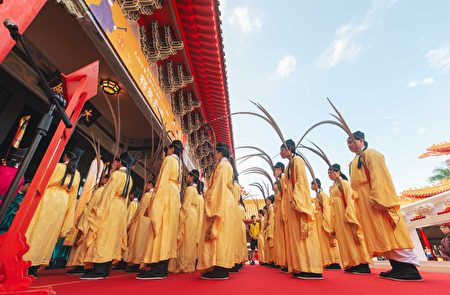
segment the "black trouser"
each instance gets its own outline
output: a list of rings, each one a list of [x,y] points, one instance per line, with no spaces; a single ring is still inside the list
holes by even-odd
[[[94,263],[94,267],[93,271],[96,273],[101,274],[105,276],[109,276],[110,272],[111,264],[112,266],[112,261],[108,261],[110,262],[100,263]]]
[[[169,260],[163,260],[165,261],[160,261],[156,263],[153,263],[152,262],[150,271],[155,274],[166,276],[168,275],[168,270]]]

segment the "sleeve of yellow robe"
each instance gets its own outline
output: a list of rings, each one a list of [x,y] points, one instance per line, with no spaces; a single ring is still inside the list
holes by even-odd
[[[226,192],[224,190],[228,189],[228,190],[232,189],[233,170],[231,166],[228,161],[221,161],[217,166],[213,173],[209,188],[205,194],[205,201],[204,203],[206,216],[210,218],[215,218],[212,227],[211,234],[211,238],[213,239],[217,238],[218,229],[222,221],[221,219],[224,213],[225,207],[225,201],[223,198],[227,196]]]
[[[380,153],[372,149],[370,149],[364,152],[364,159],[368,169],[370,173],[371,195],[371,199],[377,203],[387,208],[396,207],[394,208],[399,208],[399,200],[389,171],[385,163],[384,156]]]
[[[69,199],[68,200],[68,207],[63,224],[60,235],[62,237],[67,235],[75,225],[74,222],[75,209],[77,200],[77,196],[79,185],[80,179],[80,175],[78,171],[76,171],[74,177],[74,178],[71,189],[68,192]]]
[[[332,231],[331,218],[331,214],[329,200],[327,195],[325,192],[321,191],[319,194],[319,198],[321,198],[322,207],[323,213],[323,217],[322,226],[324,230],[328,233],[331,233]]]
[[[180,216],[178,230],[177,243],[177,247],[179,247],[182,242],[184,238],[185,232],[184,232],[186,220],[188,216],[189,207],[191,206],[194,201],[198,198],[198,194],[197,189],[195,186],[190,186],[186,188],[183,200],[182,207],[181,205],[179,216]]]
[[[152,192],[146,192],[141,199],[141,201],[136,211],[132,217],[128,225],[128,227],[132,224],[136,222],[138,219],[140,217],[144,215],[146,210],[148,210],[148,207],[150,203],[151,199]]]
[[[127,210],[127,228],[130,225],[133,218],[138,209],[139,205],[139,203],[133,200],[129,203]]]
[[[345,180],[341,180],[341,185],[343,189],[343,193],[346,201],[345,218],[347,222],[351,224],[352,231],[354,239],[357,245],[360,245],[363,239],[363,234],[361,226],[357,218],[355,206],[355,199],[357,199],[357,196],[352,189],[349,182]]]
[[[149,208],[149,216],[151,220],[155,234],[158,234],[162,224],[162,217],[164,212],[163,208],[164,204],[164,192],[164,186],[169,186],[171,172],[175,169],[178,171],[178,164],[175,158],[171,156],[166,156],[163,161],[158,177],[154,191],[154,195],[153,197],[152,204]]]
[[[292,160],[293,169],[295,181],[294,183],[291,204],[293,209],[299,212],[307,215],[308,220],[313,220],[314,216],[314,208],[310,196],[310,189],[308,180],[306,174],[305,164],[303,160],[298,156],[294,156]]]

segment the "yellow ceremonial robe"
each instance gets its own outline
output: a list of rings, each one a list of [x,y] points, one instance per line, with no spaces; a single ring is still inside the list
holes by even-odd
[[[309,182],[306,175],[305,164],[300,157],[295,155],[291,160],[286,170],[290,172],[285,174],[285,176],[291,175],[286,181],[287,189],[287,193],[283,195],[290,206],[286,210],[286,215],[287,239],[289,243],[288,264],[289,271],[298,272],[319,273],[323,272],[321,255],[321,251],[319,246],[319,239],[314,218],[314,209],[310,195],[310,189]]]
[[[234,180],[233,187],[233,191],[232,189],[234,200],[235,214],[234,219],[235,217],[235,222],[233,239],[234,251],[234,255],[235,263],[238,264],[242,262],[243,262],[242,251],[242,234],[241,230],[243,221],[239,204],[240,200],[240,191],[241,189],[239,184],[235,181]]]
[[[197,248],[196,252],[197,258],[198,260],[198,246],[200,241],[202,226],[204,214],[204,196],[199,194],[198,197],[199,200],[197,208],[198,212],[198,218],[197,237]]]
[[[247,238],[247,237],[245,221],[245,209],[241,206],[239,206],[239,210],[240,214],[239,214],[241,222],[240,223],[240,241],[239,243],[241,248],[240,251],[241,254],[240,263],[244,262],[248,260]]]
[[[89,229],[89,215],[92,210],[97,204],[102,195],[103,189],[104,191],[104,186],[101,186],[94,190],[94,191],[78,220],[76,226],[77,231],[78,229],[78,237],[71,249],[71,251],[66,265],[69,267],[74,266],[80,266],[84,265],[85,256],[87,251],[87,245],[85,242],[86,235]]]
[[[126,230],[127,224],[127,197],[133,185],[133,181],[130,177],[128,190],[123,198],[122,193],[125,187],[127,178],[126,169],[123,167],[118,170],[114,171],[107,182],[100,198],[95,206],[89,211],[89,228],[86,237],[87,252],[85,258],[85,263],[103,263],[111,261],[120,261],[124,252],[127,247],[127,235]]]
[[[261,263],[266,263],[265,246],[265,236],[264,238],[265,228],[266,222],[265,217],[261,217],[259,221],[260,226],[258,227],[260,228],[258,236],[258,261]]]
[[[349,182],[345,180],[341,180],[340,183],[334,183],[330,188],[330,202],[333,228],[331,230],[335,232],[338,243],[339,251],[342,265],[345,269],[365,263],[371,263],[372,260],[367,248],[359,221],[356,214],[355,203],[356,196],[350,186]]]
[[[205,210],[199,246],[199,256],[197,269],[202,270],[206,270],[214,266],[218,266],[226,268],[230,268],[234,266],[234,255],[233,240],[229,237],[233,237],[235,221],[234,204],[234,200],[232,192],[233,186],[233,169],[228,160],[224,157],[216,167],[212,175],[209,183],[209,187],[205,194],[204,204]],[[205,237],[209,225],[212,225],[211,234],[211,239],[207,241]],[[213,223],[211,224],[213,218]]]
[[[174,154],[165,157],[158,177],[154,192],[153,202],[149,208],[148,214],[151,220],[151,229],[149,235],[149,243],[144,258],[144,263],[155,263],[177,257],[177,241],[180,206],[180,186],[179,177],[180,165],[178,156]]]
[[[30,247],[29,251],[23,256],[23,260],[30,261],[32,266],[44,265],[48,265],[54,248],[59,238],[68,234],[74,225],[74,217],[77,194],[80,179],[80,175],[78,171],[75,172],[71,188],[67,188],[70,182],[71,176],[68,174],[63,185],[60,185],[66,170],[66,164],[58,163],[55,168],[45,190],[28,228],[25,235],[27,243]]]
[[[273,237],[274,239],[274,212],[273,205],[269,205],[271,206],[268,209],[268,215],[266,219],[265,231],[264,235],[265,241],[265,250],[264,248],[266,263],[270,263],[274,262],[274,249],[273,251],[274,242]]]
[[[358,160],[358,156],[356,156],[350,165],[350,171],[351,185],[358,197],[356,203],[356,207],[358,218],[361,223],[362,227],[369,251],[374,256],[379,256],[388,251],[396,249],[414,248],[406,227],[406,224],[400,210],[399,200],[389,171],[386,166],[384,156],[380,153],[372,149],[368,149],[363,152],[363,165],[359,170],[357,166]]]
[[[331,264],[340,264],[339,250],[337,247],[337,243],[336,239],[330,235],[332,232],[331,217],[331,210],[328,197],[326,193],[321,190],[318,195],[314,200],[316,211],[315,216],[317,229],[321,248],[323,266],[327,266]]]
[[[145,252],[147,248],[147,244],[149,240],[149,230],[151,229],[151,225],[150,218],[146,214],[151,203],[154,195],[153,190],[144,194],[142,198],[138,208],[130,222],[128,229],[128,253],[126,259],[127,262],[134,264],[141,264],[144,258]]]
[[[170,259],[169,266],[169,271],[175,273],[190,273],[195,271],[195,265],[197,257],[197,239],[198,215],[198,205],[199,201],[197,187],[196,185],[192,185],[187,187],[184,194],[183,203],[179,215],[179,219],[177,243],[177,258]]]
[[[287,266],[286,255],[285,237],[284,218],[284,204],[282,200],[282,193],[283,195],[281,184],[281,179],[275,183],[275,203],[273,204],[274,210],[274,256],[274,263],[282,267],[283,268]]]
[[[135,214],[138,209],[139,205],[140,205],[138,200],[139,199],[135,198],[130,202],[129,203],[127,209],[127,227],[130,226],[131,222],[132,221]]]

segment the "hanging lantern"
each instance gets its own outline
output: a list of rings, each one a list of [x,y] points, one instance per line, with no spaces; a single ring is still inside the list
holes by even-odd
[[[100,86],[105,93],[110,95],[114,95],[119,93],[120,92],[120,88],[117,82],[107,79],[100,81]]]

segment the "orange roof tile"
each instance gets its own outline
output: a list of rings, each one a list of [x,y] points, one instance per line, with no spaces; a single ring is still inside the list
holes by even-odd
[[[436,185],[428,186],[421,188],[415,188],[402,191],[401,194],[402,197],[417,198],[425,198],[440,194],[447,191],[450,191],[450,180],[443,180],[442,182]]]
[[[427,148],[427,152],[418,157],[420,158],[424,158],[430,156],[437,156],[450,154],[450,142],[446,142],[448,141],[436,144],[435,144]]]
[[[253,200],[251,199],[247,199],[243,201],[245,206],[246,211],[245,214],[245,218],[246,220],[250,220],[252,215],[254,215],[258,216],[258,208],[261,209],[265,206],[265,202],[264,199],[257,199]],[[256,202],[258,203],[258,207],[257,209]]]

